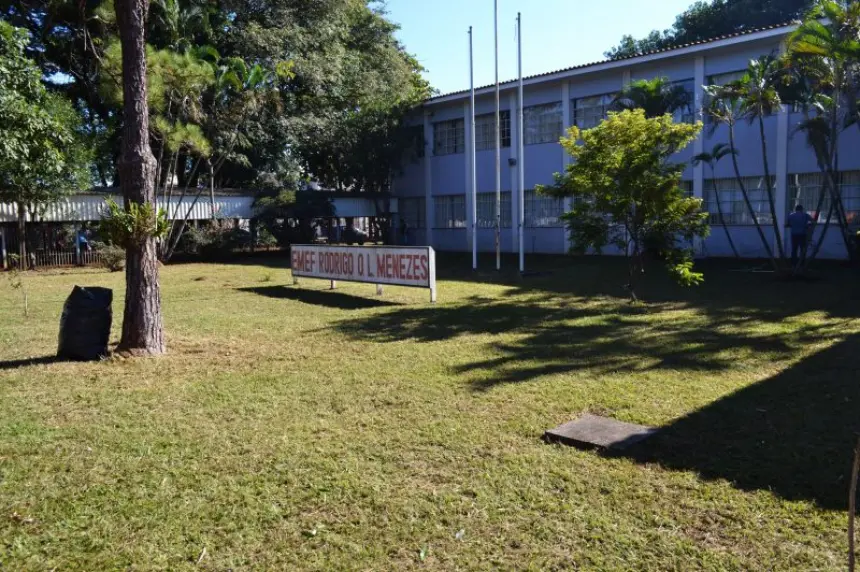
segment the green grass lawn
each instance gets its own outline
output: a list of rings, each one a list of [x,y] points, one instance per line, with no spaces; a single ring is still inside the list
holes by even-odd
[[[640,292],[650,303],[631,307],[622,292],[623,260],[539,259],[553,273],[527,278],[464,271],[467,259],[442,256],[438,305],[430,306],[427,291],[387,287],[381,300],[372,285],[346,284],[330,293],[325,282],[305,280],[295,288],[281,260],[257,259],[244,264],[179,264],[161,270],[169,353],[165,358],[78,363],[53,363],[61,305],[74,284],[114,287],[114,342],[121,322],[123,275],[90,270],[27,275],[31,316],[24,319],[19,295],[0,274],[0,569],[336,569],[845,570],[847,548],[847,492],[854,433],[860,428],[860,302],[856,273],[840,267],[823,268],[821,280],[807,283],[777,282],[768,274],[730,272],[737,264],[706,264],[706,285],[682,291],[655,274]],[[657,437],[615,456],[542,443],[542,432],[587,412],[665,428]]]

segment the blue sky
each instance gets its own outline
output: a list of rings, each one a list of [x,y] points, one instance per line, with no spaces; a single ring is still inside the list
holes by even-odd
[[[604,59],[603,52],[616,44],[623,34],[642,36],[654,29],[662,30],[670,27],[676,16],[691,4],[693,0],[499,0],[499,27],[500,77],[502,81],[517,77],[515,21],[518,10],[523,13],[523,68],[526,76]],[[469,85],[467,32],[470,25],[474,27],[475,43],[475,80],[477,86],[494,83],[493,38],[493,0],[387,0],[389,18],[401,25],[399,37],[409,52],[415,55],[427,70],[426,75],[433,87],[443,93],[467,89]]]

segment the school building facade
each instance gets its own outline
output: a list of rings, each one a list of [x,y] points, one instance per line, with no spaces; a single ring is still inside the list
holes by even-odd
[[[728,139],[727,126],[717,126],[713,133],[702,110],[706,103],[703,86],[727,83],[742,76],[750,59],[782,50],[792,24],[756,30],[625,59],[584,65],[529,77],[524,80],[524,133],[517,133],[518,93],[516,80],[501,84],[502,251],[518,251],[518,193],[524,193],[524,247],[526,253],[565,253],[571,245],[560,215],[571,207],[569,201],[535,194],[535,185],[552,185],[555,173],[562,172],[570,160],[558,141],[573,124],[585,130],[604,120],[615,95],[631,81],[664,77],[684,87],[692,94],[693,108],[676,114],[679,121],[701,120],[706,124],[701,136],[675,159],[686,166],[683,184],[690,194],[704,199],[704,209],[711,213],[712,235],[696,246],[697,256],[732,256],[731,249],[717,218],[716,200],[720,202],[736,246],[743,258],[766,256],[746,207],[729,157],[718,163],[714,175],[706,165],[692,166],[692,157]],[[407,164],[393,182],[393,192],[398,199],[400,220],[410,229],[410,242],[430,245],[442,251],[471,251],[473,239],[482,253],[495,250],[495,87],[487,86],[476,90],[476,125],[472,131],[468,90],[439,96],[426,101],[413,124],[423,131],[425,145],[417,160]],[[775,182],[778,225],[784,229],[787,216],[798,202],[813,212],[823,182],[814,154],[797,125],[804,117],[803,111],[786,108],[764,120],[770,170]],[[758,125],[743,123],[736,127],[739,166],[758,216],[771,242],[775,240],[767,198]],[[860,129],[852,128],[842,135],[840,154],[841,190],[850,223],[860,223]],[[830,229],[819,257],[845,259],[848,253],[837,228]],[[470,226],[472,168],[477,176],[477,229]],[[525,188],[518,188],[517,162],[525,161]],[[523,157],[517,157],[518,138],[524,137]],[[471,144],[477,147],[475,165],[471,165]],[[829,209],[825,202],[822,220]]]

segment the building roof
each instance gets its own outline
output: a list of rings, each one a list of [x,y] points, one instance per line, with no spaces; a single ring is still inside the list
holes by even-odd
[[[715,44],[732,44],[786,34],[796,26],[796,22],[788,22],[780,24],[751,29],[698,41],[623,57],[616,59],[610,59],[593,62],[524,77],[524,82],[534,83],[546,78],[576,74],[608,67],[617,67],[633,65],[639,60],[643,62],[672,56],[691,51],[697,51],[711,47]],[[461,98],[469,94],[471,90],[467,89],[434,96],[425,101],[425,105],[439,103],[443,101]],[[517,80],[508,80],[500,84],[501,88],[508,88],[516,85]],[[495,87],[494,83],[475,88],[476,92],[487,90]]]

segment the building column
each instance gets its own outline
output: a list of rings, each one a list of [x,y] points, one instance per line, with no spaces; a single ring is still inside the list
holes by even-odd
[[[622,84],[622,89],[627,87],[628,86],[629,86],[632,81],[632,73],[630,69],[625,69],[624,71],[623,69]]]
[[[465,249],[470,253],[472,249],[472,241],[475,239],[471,222],[473,217],[471,215],[473,206],[471,189],[472,181],[472,171],[475,167],[472,161],[472,150],[474,143],[473,139],[475,135],[472,129],[471,120],[471,107],[468,101],[463,104],[464,114],[464,137],[465,147],[464,151],[465,159],[465,199],[466,223],[466,242]]]
[[[572,101],[570,95],[570,82],[565,80],[562,84],[562,99],[563,121],[563,135],[567,137],[567,131],[573,126]],[[569,252],[572,246],[567,229],[563,227],[563,253]],[[565,172],[571,162],[572,158],[566,151],[562,150],[562,172]],[[564,212],[569,212],[573,206],[571,197],[566,197],[563,201],[563,208]]]
[[[703,56],[699,56],[695,60],[694,85],[694,116],[695,120],[704,123],[705,115],[704,116],[705,94],[704,88],[705,80],[705,61]],[[704,200],[704,165],[701,162],[693,167],[693,196]],[[704,152],[705,134],[703,130],[693,143],[694,149],[694,155],[698,155]],[[696,238],[694,246],[694,253],[703,257],[705,251],[704,244],[704,239]]]
[[[424,132],[425,142],[424,165],[425,209],[425,242],[427,246],[433,246],[433,229],[435,225],[435,213],[432,190],[432,168],[433,146],[434,136],[430,113],[425,111],[424,120]]]
[[[518,174],[518,164],[522,159],[518,154],[520,134],[518,130],[517,114],[519,109],[518,104],[518,98],[516,90],[512,90],[509,99],[509,110],[511,138],[510,156],[516,160],[517,164],[509,166],[511,185],[510,201],[511,205],[511,218],[510,222],[511,236],[511,252],[518,252],[519,193],[523,190],[519,189]]]

